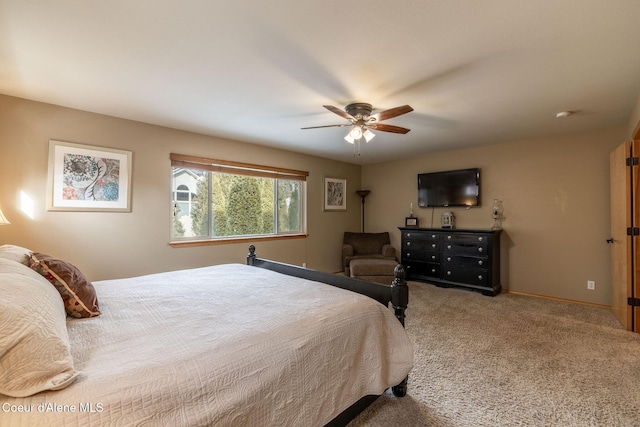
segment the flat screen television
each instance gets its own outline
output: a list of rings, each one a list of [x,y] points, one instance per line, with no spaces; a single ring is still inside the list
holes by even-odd
[[[471,168],[466,169],[426,173],[418,174],[418,206],[423,208],[432,207],[471,207],[480,205],[480,177],[479,168]]]

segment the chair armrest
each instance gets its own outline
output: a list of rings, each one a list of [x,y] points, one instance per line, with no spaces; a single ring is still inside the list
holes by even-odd
[[[354,248],[352,245],[348,244],[343,244],[342,248],[342,252],[343,258],[345,257],[349,257],[354,255]]]
[[[346,275],[349,275],[349,262],[352,258],[354,255],[354,248],[352,245],[348,244],[343,244],[342,250],[342,254],[343,268],[345,272]]]
[[[388,244],[384,244],[382,247],[382,254],[384,257],[393,258],[394,260],[398,259],[396,257],[396,251],[394,247],[392,245]]]

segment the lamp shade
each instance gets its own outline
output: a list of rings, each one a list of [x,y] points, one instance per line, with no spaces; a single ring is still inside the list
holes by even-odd
[[[355,140],[357,140],[361,138],[363,134],[362,128],[359,126],[354,126],[352,130],[350,132],[351,137]]]
[[[363,138],[364,137],[367,143],[371,141],[375,136],[375,134],[368,129],[367,128],[363,134]]]
[[[355,139],[352,137],[350,133],[348,133],[344,138],[348,143],[353,144],[355,143]]]
[[[1,209],[0,210],[0,225],[6,225],[10,224],[10,223],[4,215]]]

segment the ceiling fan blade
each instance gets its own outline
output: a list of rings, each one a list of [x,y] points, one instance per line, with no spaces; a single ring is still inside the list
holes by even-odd
[[[371,116],[377,120],[377,121],[381,121],[389,119],[413,111],[413,108],[408,105],[405,105],[382,111]]]
[[[336,107],[328,105],[323,105],[323,107],[336,114],[348,120],[355,120],[355,118],[346,112]]]
[[[322,128],[333,127],[337,127],[352,126],[352,124],[351,123],[347,123],[345,124],[327,125],[320,126],[306,127],[300,128],[303,129],[311,129]]]
[[[392,125],[384,124],[376,123],[378,124],[370,125],[369,127],[375,130],[380,131],[396,133],[400,134],[404,134],[409,133],[410,129]]]

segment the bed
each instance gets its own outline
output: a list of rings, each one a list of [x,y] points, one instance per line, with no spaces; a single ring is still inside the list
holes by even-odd
[[[63,356],[53,377],[39,392],[27,391],[0,394],[0,425],[65,425],[100,426],[108,425],[239,426],[303,425],[307,426],[342,425],[389,387],[398,396],[405,396],[407,376],[413,365],[412,346],[403,328],[408,293],[401,265],[396,270],[396,277],[390,287],[260,259],[251,245],[246,264],[228,264],[92,283],[97,297],[95,307],[82,306],[94,314],[79,318],[65,316],[66,331],[56,325],[61,342],[67,333],[69,353]],[[16,271],[35,283],[32,254],[32,268],[23,269],[0,257],[0,283],[7,283],[7,270]],[[7,344],[0,339],[0,367],[9,372]],[[5,314],[0,314],[0,330],[10,327]],[[61,306],[54,301],[45,304],[39,296],[38,305]]]

